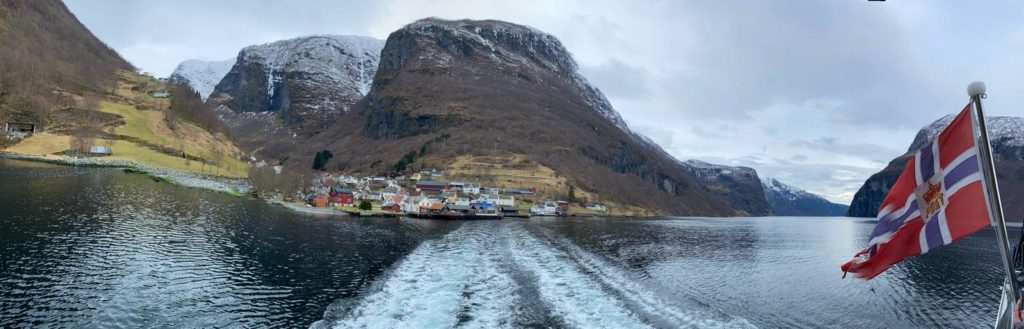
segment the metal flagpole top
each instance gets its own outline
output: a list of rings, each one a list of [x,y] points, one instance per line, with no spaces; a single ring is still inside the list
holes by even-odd
[[[985,95],[986,89],[985,83],[981,81],[975,81],[970,83],[967,88],[967,92],[970,97],[981,96]]]

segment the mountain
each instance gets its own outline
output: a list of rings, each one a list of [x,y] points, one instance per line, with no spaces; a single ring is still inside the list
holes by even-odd
[[[217,83],[207,101],[212,106],[216,107],[232,133],[241,144],[268,157],[276,157],[292,149],[306,138],[316,134],[350,111],[354,103],[362,98],[368,92],[379,61],[383,41],[367,37],[323,35],[302,37],[246,47],[239,52],[234,64],[224,77]]]
[[[779,216],[844,216],[847,212],[848,206],[831,202],[818,195],[810,193],[796,187],[785,184],[773,178],[764,177],[762,180],[765,195],[772,209],[772,214]]]
[[[231,177],[245,177],[247,165],[239,160],[243,154],[235,144],[225,135],[216,116],[205,108],[201,99],[189,90],[179,90],[173,85],[136,72],[132,66],[88,31],[60,1],[0,1],[0,122],[9,120],[37,124],[33,133],[0,133],[0,150],[30,155],[51,156],[70,150],[83,151],[98,145],[109,146],[114,154],[104,159],[132,160],[152,166]],[[169,91],[168,97],[157,97],[155,91]]]
[[[352,106],[353,110],[314,138],[313,144],[292,158],[312,161],[312,155],[321,149],[331,150],[337,159],[327,165],[329,169],[366,173],[388,172],[396,169],[445,168],[449,179],[470,179],[494,185],[512,187],[532,186],[544,191],[542,196],[605,203],[627,212],[687,215],[764,215],[770,212],[758,179],[749,179],[741,198],[730,195],[741,182],[711,186],[698,180],[694,168],[667,155],[661,148],[631,131],[605,97],[579,73],[576,61],[556,37],[532,28],[500,21],[445,20],[430,18],[416,21],[390,34],[381,53],[380,62],[367,96]]]
[[[206,100],[213,91],[215,87],[232,68],[235,63],[235,58],[219,61],[205,61],[192,59],[184,61],[177,66],[168,79],[171,82],[179,83],[187,85],[198,92],[203,100]]]
[[[997,178],[1007,220],[1024,220],[1024,118],[1016,117],[988,117],[986,120],[995,162]],[[847,215],[853,217],[877,217],[877,210],[889,189],[902,172],[908,158],[915,151],[928,144],[952,121],[955,115],[950,114],[921,129],[905,154],[893,160],[883,169],[870,177],[854,196]]]
[[[694,175],[699,183],[712,193],[727,201],[728,205],[735,209],[750,209],[752,214],[768,215],[772,211],[770,200],[762,187],[761,181],[757,173],[753,168],[736,166],[730,166],[708,163],[703,161],[690,159],[682,163],[690,173]],[[767,203],[761,202],[767,199]]]
[[[0,119],[37,123],[44,127],[49,123],[52,108],[65,106],[61,91],[79,94],[84,93],[98,93],[110,90],[115,80],[114,75],[117,70],[132,69],[131,65],[95,36],[58,0],[42,0],[38,1],[0,1]]]

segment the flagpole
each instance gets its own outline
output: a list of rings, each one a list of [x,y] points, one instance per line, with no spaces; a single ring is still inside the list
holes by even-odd
[[[1021,291],[1017,279],[1017,274],[1014,269],[1003,212],[991,150],[981,99],[985,96],[985,86],[983,82],[977,81],[968,85],[968,93],[971,98],[973,106],[973,120],[978,132],[977,138],[978,142],[980,168],[983,174],[983,184],[987,192],[986,200],[989,204],[990,217],[995,228],[1000,251],[1009,283],[1010,290],[1008,293],[1009,305],[1014,305],[1015,301],[1019,300]]]

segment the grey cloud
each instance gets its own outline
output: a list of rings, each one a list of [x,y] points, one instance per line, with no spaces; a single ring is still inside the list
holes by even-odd
[[[625,99],[633,99],[646,97],[650,96],[651,92],[647,85],[649,79],[646,72],[642,68],[631,66],[615,58],[596,66],[582,66],[581,71],[592,83],[600,87],[607,96]]]

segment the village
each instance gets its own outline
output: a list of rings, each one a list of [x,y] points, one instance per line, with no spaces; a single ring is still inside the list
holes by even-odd
[[[446,180],[443,171],[432,169],[415,172],[408,171],[383,175],[361,177],[339,174],[324,173],[312,179],[302,198],[307,207],[337,209],[353,215],[366,216],[404,216],[429,219],[498,219],[508,217],[526,218],[532,216],[563,216],[586,215],[569,212],[569,202],[557,200],[536,200],[539,192],[533,187],[502,188],[482,186],[478,183]],[[606,214],[607,208],[600,204],[587,204],[587,214],[597,215]]]

